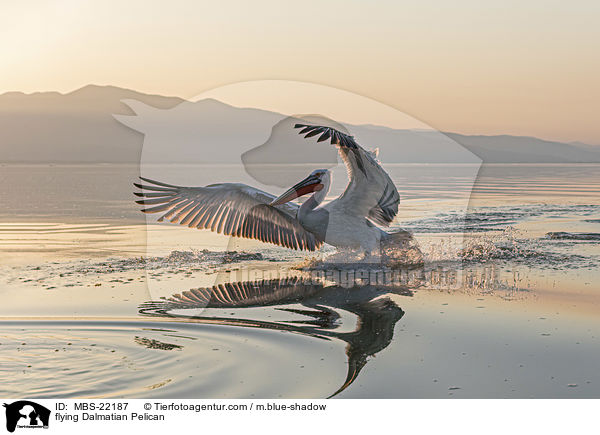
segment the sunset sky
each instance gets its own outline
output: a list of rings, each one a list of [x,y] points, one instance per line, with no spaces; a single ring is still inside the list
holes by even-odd
[[[109,84],[146,92],[190,98],[218,86],[248,80],[281,79],[311,82],[347,90],[383,102],[437,129],[470,134],[504,134],[529,135],[547,139],[600,144],[600,1],[478,1],[474,0],[438,1],[306,1],[285,3],[278,1],[127,1],[73,1],[3,2],[0,13],[0,91],[71,91],[87,84]]]

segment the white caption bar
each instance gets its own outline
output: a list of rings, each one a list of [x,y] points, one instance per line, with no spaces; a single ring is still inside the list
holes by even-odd
[[[8,432],[22,435],[32,434],[95,434],[136,432],[145,434],[194,433],[209,430],[220,430],[267,434],[323,433],[331,430],[355,433],[375,432],[386,429],[402,432],[411,431],[439,433],[481,434],[532,433],[585,433],[596,426],[594,419],[600,400],[340,400],[292,400],[214,400],[168,399],[91,400],[85,399],[0,399],[5,406],[1,420]]]

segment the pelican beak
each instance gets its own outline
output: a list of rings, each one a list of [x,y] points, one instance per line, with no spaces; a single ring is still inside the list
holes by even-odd
[[[306,178],[295,185],[271,202],[272,206],[286,203],[294,199],[312,192],[319,191],[323,189],[323,185],[320,178],[312,174]]]

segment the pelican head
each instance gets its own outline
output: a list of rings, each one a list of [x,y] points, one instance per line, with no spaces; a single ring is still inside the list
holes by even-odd
[[[271,202],[272,206],[286,203],[294,199],[310,193],[322,191],[324,188],[325,190],[324,194],[328,190],[330,181],[330,175],[328,169],[318,169],[314,171],[307,177],[295,185]]]

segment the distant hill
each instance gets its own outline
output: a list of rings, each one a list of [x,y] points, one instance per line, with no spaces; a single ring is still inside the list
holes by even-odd
[[[454,133],[445,133],[451,138],[462,145],[481,158],[484,162],[503,163],[571,163],[600,162],[600,146],[595,146],[578,143],[564,143],[544,140],[533,137],[503,135],[489,136],[470,136]]]
[[[135,162],[139,160],[143,137],[114,119],[113,114],[132,114],[131,109],[120,101],[124,99],[135,99],[158,108],[168,109],[179,104],[184,100],[179,98],[150,95],[116,87],[90,85],[67,94],[49,92],[26,94],[18,92],[11,92],[0,95],[0,161],[5,162]]]
[[[179,98],[145,94],[117,87],[90,85],[68,94],[52,92],[28,94],[11,92],[0,95],[0,162],[113,162],[132,163],[139,162],[144,138],[140,132],[161,124],[162,139],[168,146],[154,148],[155,153],[148,156],[152,162],[211,162],[238,163],[242,154],[249,162],[256,158],[261,146],[268,147],[276,132],[273,127],[282,123],[288,131],[294,121],[281,114],[252,108],[238,108],[210,99],[190,103]],[[578,143],[564,143],[547,141],[531,137],[500,136],[470,136],[453,133],[442,133],[431,130],[399,130],[380,126],[343,124],[366,148],[385,147],[385,161],[392,163],[450,163],[478,162],[471,152],[487,163],[565,163],[600,162],[600,147]],[[262,163],[278,163],[278,153],[262,152],[259,159]],[[291,149],[305,160],[310,155],[298,137],[298,146]]]

